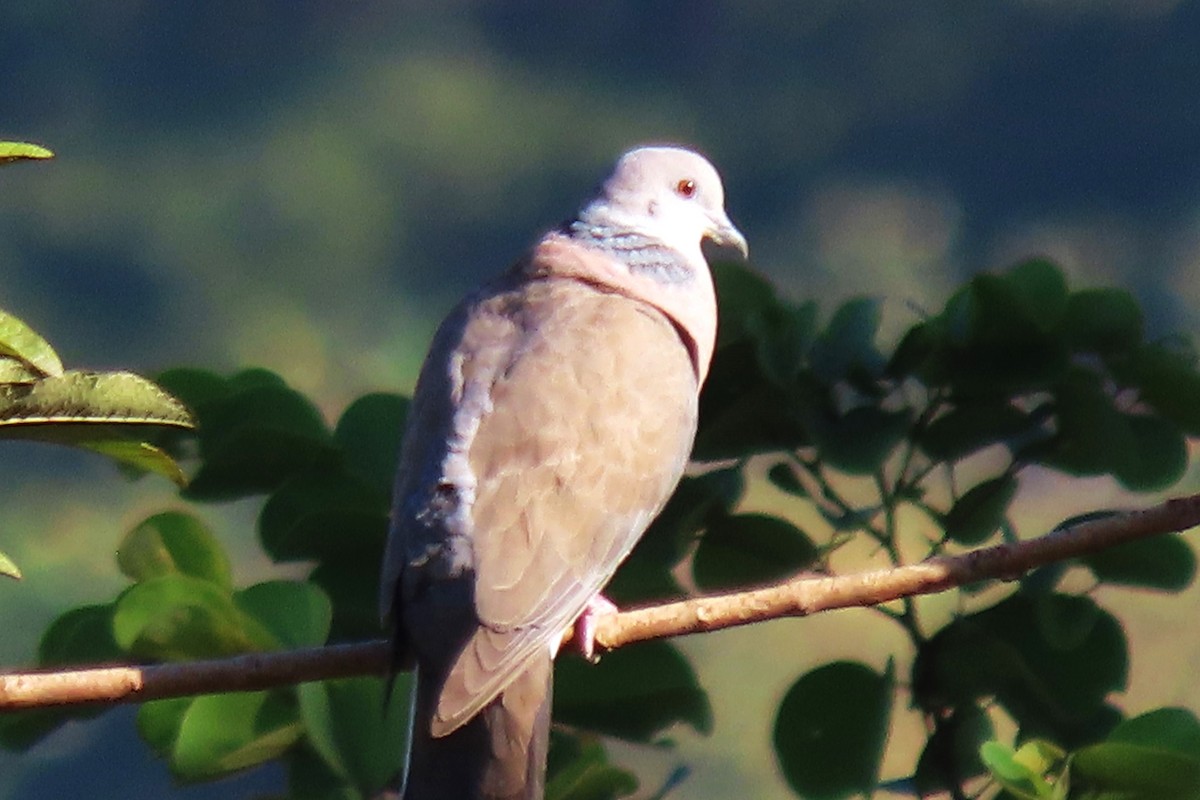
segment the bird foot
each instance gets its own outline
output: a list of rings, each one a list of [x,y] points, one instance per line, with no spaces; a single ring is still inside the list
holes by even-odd
[[[614,613],[618,611],[618,607],[605,597],[598,593],[590,599],[587,605],[574,623],[574,637],[583,656],[589,663],[598,663],[599,657],[595,651],[595,636],[599,618],[605,615]]]

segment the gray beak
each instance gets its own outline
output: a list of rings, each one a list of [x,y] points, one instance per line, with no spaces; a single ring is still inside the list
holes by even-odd
[[[726,215],[722,214],[712,220],[712,225],[706,232],[706,239],[723,248],[736,249],[741,255],[743,260],[748,259],[748,243],[745,237],[733,224]]]

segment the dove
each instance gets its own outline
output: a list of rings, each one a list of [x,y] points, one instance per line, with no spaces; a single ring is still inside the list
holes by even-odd
[[[705,239],[747,253],[746,239],[728,218],[720,175],[702,155],[680,147],[648,146],[628,151],[575,218],[546,233],[509,270],[466,297],[439,326],[419,376],[403,438],[381,581],[381,612],[391,632],[396,669],[416,665],[415,691],[403,797],[407,800],[532,800],[543,796],[549,730],[552,664],[565,630],[574,625],[582,650],[591,656],[597,615],[613,608],[599,593],[667,500],[683,473],[696,433],[699,395],[715,346],[717,312],[713,280],[701,246]]]

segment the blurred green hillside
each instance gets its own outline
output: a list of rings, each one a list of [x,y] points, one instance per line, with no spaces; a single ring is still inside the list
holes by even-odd
[[[725,175],[730,213],[750,239],[754,264],[797,298],[819,298],[826,309],[853,293],[886,297],[891,331],[906,325],[971,273],[1039,252],[1057,259],[1076,285],[1121,284],[1149,309],[1151,334],[1200,328],[1200,3],[1175,0],[1009,0],[910,4],[865,0],[609,3],[262,0],[248,3],[43,0],[0,7],[0,138],[43,142],[59,155],[54,163],[7,168],[0,177],[0,303],[47,336],[71,365],[152,372],[182,363],[222,370],[263,364],[319,399],[330,416],[366,390],[410,388],[433,326],[462,291],[505,266],[542,229],[569,215],[612,158],[632,144],[662,140],[691,144],[707,152]],[[0,466],[0,547],[23,567],[26,581],[0,583],[6,635],[0,639],[0,664],[27,660],[46,621],[63,607],[110,595],[119,583],[110,553],[125,526],[174,498],[165,482],[125,482],[99,459],[46,447],[7,445]],[[58,798],[86,784],[89,798],[168,796],[164,768],[143,765],[126,717],[68,729],[27,756],[0,755],[0,798]],[[680,797],[788,797],[770,764],[765,720],[738,717],[739,707],[765,713],[800,667],[789,664],[739,697],[716,698],[717,734],[649,766],[662,772],[684,760],[696,769]],[[767,633],[837,636],[833,619],[690,640],[708,685],[737,680],[740,660]],[[219,525],[245,572],[265,569],[249,539],[253,508],[233,504]],[[245,796],[279,778],[266,773],[241,784],[178,791],[177,797]],[[870,658],[873,634],[867,632],[845,654]],[[1092,507],[1111,502],[1111,487],[1097,485]]]

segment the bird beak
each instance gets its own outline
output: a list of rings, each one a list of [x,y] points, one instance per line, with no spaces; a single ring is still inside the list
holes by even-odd
[[[705,238],[719,246],[735,249],[741,254],[743,260],[748,259],[748,244],[746,238],[733,224],[726,215],[722,214],[713,218],[711,226],[705,233]]]

